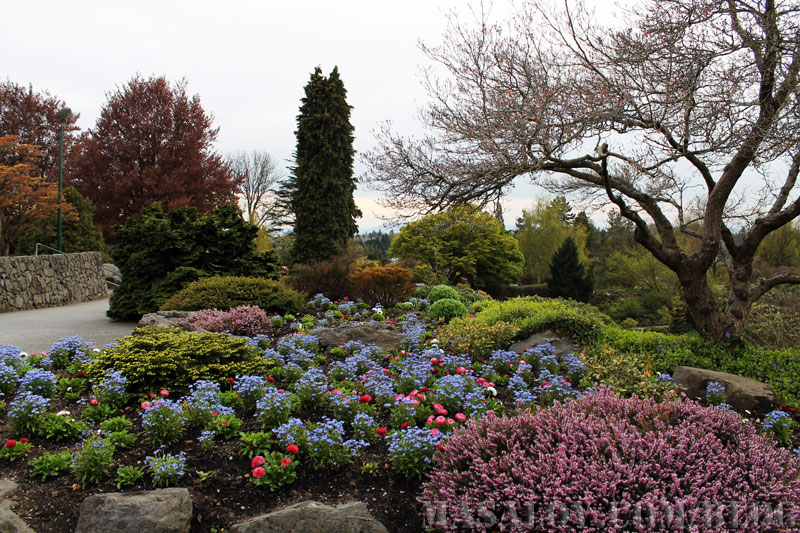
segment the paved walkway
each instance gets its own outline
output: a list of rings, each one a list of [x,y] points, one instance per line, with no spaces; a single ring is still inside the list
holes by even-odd
[[[134,322],[114,322],[106,316],[110,300],[105,299],[59,307],[12,312],[0,313],[0,344],[11,344],[19,347],[28,352],[37,353],[48,351],[53,342],[65,336],[77,336],[92,342],[99,347],[131,333],[138,324]]]

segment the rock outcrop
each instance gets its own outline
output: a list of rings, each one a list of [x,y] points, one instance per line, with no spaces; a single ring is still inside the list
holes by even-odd
[[[685,366],[678,366],[673,375],[673,379],[679,384],[686,388],[687,395],[692,398],[705,398],[708,383],[714,381],[721,383],[725,388],[726,402],[738,411],[767,411],[771,410],[775,399],[771,388],[766,384],[755,380],[732,374]]]
[[[81,504],[76,533],[95,533],[100,531],[119,533],[189,533],[193,508],[188,488],[170,488],[161,490],[124,493],[113,493],[93,495],[85,499]]]
[[[387,533],[387,529],[370,514],[365,503],[355,502],[339,505],[334,507],[313,501],[305,501],[246,521],[231,527],[231,533]]]
[[[17,514],[13,512],[11,502],[6,498],[16,490],[17,484],[11,480],[1,479],[0,482],[0,532],[7,533],[34,533]]]
[[[349,341],[358,340],[366,344],[373,344],[379,346],[381,349],[389,351],[399,347],[402,340],[402,336],[400,332],[393,329],[388,324],[377,322],[360,324],[351,324],[340,326],[336,328],[324,329],[313,331],[313,335],[319,339],[320,346],[325,349],[343,344]]]

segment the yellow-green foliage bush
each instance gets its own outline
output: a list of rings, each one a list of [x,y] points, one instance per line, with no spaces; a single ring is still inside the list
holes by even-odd
[[[188,332],[177,328],[163,327],[149,327],[138,330],[136,335],[125,337],[119,344],[100,353],[87,368],[87,376],[96,379],[105,374],[106,369],[111,368],[121,372],[127,380],[126,389],[131,394],[143,394],[164,389],[181,392],[187,390],[189,386],[200,378],[222,383],[228,378],[234,378],[238,375],[264,375],[269,369],[269,362],[261,358],[255,349],[247,344],[246,340],[235,338],[225,334]]]
[[[437,335],[442,347],[449,353],[460,354],[469,354],[473,361],[483,362],[488,360],[492,352],[499,349],[506,349],[513,341],[519,331],[517,327],[502,321],[494,324],[488,324],[468,318],[454,318],[450,323],[439,328]]]
[[[501,301],[491,300],[480,302],[480,309],[475,316],[476,321],[488,324],[494,324],[503,321],[519,328],[518,337],[524,337],[541,330],[550,329],[569,335],[582,342],[590,342],[597,338],[601,328],[613,324],[613,320],[591,305],[560,299],[552,299],[537,297],[524,297]]]
[[[298,313],[304,309],[308,300],[307,295],[283,286],[280,282],[264,278],[228,276],[215,276],[197,280],[167,299],[161,306],[160,310],[195,310],[210,309],[227,310],[244,305],[257,306],[268,313]]]
[[[443,298],[432,303],[428,311],[429,316],[435,319],[441,319],[445,321],[448,321],[456,317],[464,317],[467,313],[466,307],[459,299]]]

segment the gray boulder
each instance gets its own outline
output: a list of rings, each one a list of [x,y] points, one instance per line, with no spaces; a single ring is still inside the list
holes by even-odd
[[[402,336],[400,332],[396,330],[392,330],[390,326],[384,323],[375,322],[360,324],[351,324],[340,326],[336,328],[324,329],[313,331],[313,335],[317,337],[322,348],[328,348],[341,345],[349,341],[358,340],[366,344],[373,344],[378,346],[384,350],[390,351],[398,347],[402,340]]]
[[[766,384],[755,380],[732,374],[685,366],[678,366],[673,375],[673,379],[679,384],[686,388],[687,395],[691,398],[705,398],[708,383],[714,381],[720,382],[725,388],[726,402],[736,409],[752,411],[756,410],[767,411],[771,410],[775,399],[771,388]]]
[[[569,354],[578,354],[582,352],[583,348],[575,344],[568,339],[558,335],[550,329],[545,331],[536,333],[525,339],[517,342],[513,344],[509,347],[509,351],[513,351],[521,354],[526,350],[548,343],[553,346],[554,354],[558,357]]]
[[[197,313],[194,311],[182,311],[170,310],[168,311],[160,311],[143,315],[138,324],[140,327],[153,326],[166,326],[177,327],[189,331],[197,329],[189,323],[189,317]]]
[[[17,484],[11,480],[1,479],[0,482],[0,532],[7,533],[35,533],[32,529],[28,527],[18,515],[11,510],[12,503],[6,498],[16,490]]]
[[[371,516],[365,503],[359,502],[347,503],[334,507],[313,501],[305,501],[268,514],[262,515],[235,525],[231,529],[231,533],[387,533],[385,526]]]
[[[185,488],[169,488],[161,490],[124,493],[113,493],[93,495],[87,498],[81,503],[76,533],[95,533],[101,531],[120,533],[189,533],[193,508],[189,491]]]

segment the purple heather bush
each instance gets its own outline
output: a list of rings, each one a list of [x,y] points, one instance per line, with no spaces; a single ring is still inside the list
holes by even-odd
[[[227,332],[234,335],[253,337],[263,332],[270,323],[265,312],[257,306],[239,306],[226,311],[221,311],[214,309],[201,311],[190,317],[189,322],[193,325],[212,332]]]
[[[572,531],[585,528],[604,531],[681,529],[722,530],[736,519],[741,530],[762,531],[769,520],[783,519],[783,527],[800,525],[800,463],[789,450],[778,448],[770,437],[759,433],[753,424],[744,422],[737,414],[685,400],[657,403],[650,399],[618,398],[610,388],[597,387],[578,399],[535,412],[525,411],[514,417],[499,417],[491,412],[444,441],[418,502],[423,503],[427,525],[446,530],[505,531]]]

